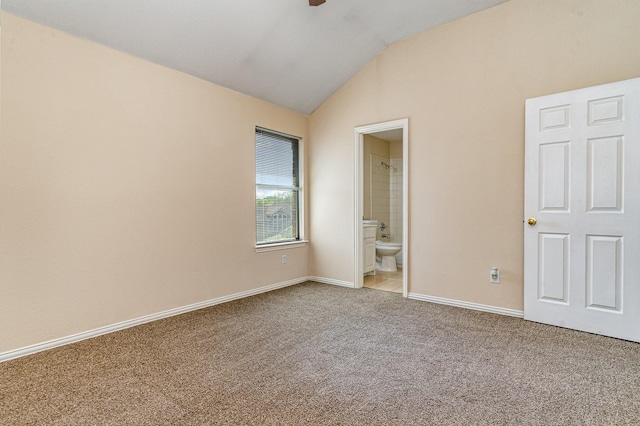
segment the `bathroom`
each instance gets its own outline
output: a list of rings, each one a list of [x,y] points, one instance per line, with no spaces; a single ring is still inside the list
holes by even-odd
[[[385,243],[402,243],[403,225],[403,155],[402,129],[394,130],[364,135],[363,144],[363,219],[377,220],[376,241],[381,241]],[[383,264],[379,247],[376,251],[376,272],[364,278],[364,286],[378,289],[402,293],[402,253],[401,249],[395,256],[395,266],[388,263],[393,260],[388,258]]]

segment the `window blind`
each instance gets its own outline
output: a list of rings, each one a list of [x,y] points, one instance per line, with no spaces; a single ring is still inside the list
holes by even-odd
[[[299,139],[256,127],[255,141],[256,145],[256,238],[257,244],[268,244],[299,240]]]
[[[298,140],[294,138],[266,131],[262,129],[256,129],[256,185],[275,186],[294,188],[298,188]]]

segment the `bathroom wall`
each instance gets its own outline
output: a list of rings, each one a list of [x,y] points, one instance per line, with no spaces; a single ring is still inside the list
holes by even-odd
[[[403,163],[402,158],[389,160],[391,164],[390,189],[390,219],[389,228],[392,242],[403,242],[403,201],[402,197],[403,191],[402,184],[403,186]],[[395,255],[398,266],[402,266],[402,251]]]
[[[409,292],[518,310],[523,309],[524,104],[528,98],[640,76],[640,56],[637,45],[640,38],[640,0],[512,0],[431,30],[389,46],[328,99],[310,116],[312,213],[310,220],[314,247],[311,255],[312,275],[354,282],[353,185],[353,133],[355,127],[409,117]],[[500,286],[488,282],[489,267],[497,266],[502,270]],[[339,215],[329,214],[335,205],[352,206]]]
[[[308,120],[305,116],[37,24],[3,13],[1,50],[0,229],[0,353],[196,303],[224,297],[309,276],[308,247],[262,253],[255,253],[255,153],[254,130],[256,125],[302,137],[306,144]],[[283,253],[289,258],[285,266],[280,262]]]
[[[390,199],[390,227],[389,231],[394,242],[402,242],[403,222],[403,173],[402,142],[391,142],[390,145]],[[398,263],[401,265],[402,253],[397,253],[396,258]]]
[[[377,155],[381,157],[388,158],[390,157],[390,144],[386,141],[380,139],[372,135],[366,134],[363,138],[363,213],[364,219],[377,219],[372,217],[371,206],[371,155]]]
[[[389,165],[390,161],[389,157],[383,157],[372,154],[369,159],[371,166],[371,187],[370,185],[372,219],[377,219],[379,223],[376,235],[376,239],[382,239],[382,234],[389,234],[391,218],[390,209],[390,196],[391,168],[384,165],[382,163]],[[383,223],[386,227],[383,231],[381,228]],[[386,239],[384,241],[391,241]]]

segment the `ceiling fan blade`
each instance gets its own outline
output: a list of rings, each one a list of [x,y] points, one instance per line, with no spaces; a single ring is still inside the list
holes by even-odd
[[[309,0],[309,5],[312,6],[318,6],[324,3],[325,3],[326,0]]]

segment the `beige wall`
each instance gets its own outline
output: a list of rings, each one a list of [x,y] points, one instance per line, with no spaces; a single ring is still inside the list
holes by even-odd
[[[410,118],[410,292],[522,310],[522,240],[524,99],[531,97],[639,76],[640,3],[636,0],[515,0],[394,44],[366,66],[308,118],[292,112],[3,13],[0,156],[0,353],[118,322],[309,275],[353,283],[354,212],[354,127],[406,117]],[[257,254],[254,250],[254,157],[253,128],[257,125],[304,137],[307,144],[309,248]],[[501,268],[502,285],[488,284],[489,267]],[[280,255],[287,253],[287,265],[280,265]]]
[[[0,352],[191,304],[303,277],[308,275],[308,248],[255,254],[254,159],[254,129],[256,125],[307,138],[307,117],[4,13],[2,27],[2,135],[0,150]],[[288,254],[287,265],[280,264],[281,254]]]
[[[640,76],[640,2],[636,0],[514,0],[448,24],[393,45],[373,60],[310,116],[311,200],[312,274],[353,282],[353,202],[354,127],[408,117],[409,121],[410,292],[519,310],[523,309],[523,245],[524,103],[527,98]],[[489,268],[500,267],[502,284],[489,284]],[[347,206],[340,215],[327,214],[331,205]]]

